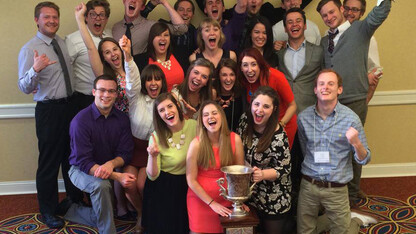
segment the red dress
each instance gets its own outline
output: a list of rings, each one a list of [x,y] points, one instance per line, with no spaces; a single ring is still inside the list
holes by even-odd
[[[192,189],[188,188],[187,199],[187,205],[189,221],[189,227],[191,231],[202,233],[222,233],[223,229],[220,223],[219,215],[216,213],[194,193]],[[224,178],[224,173],[219,169],[221,168],[220,161],[219,148],[213,147],[214,155],[216,163],[215,168],[204,169],[199,167],[198,170],[197,181],[209,196],[217,202],[226,207],[231,207],[231,202],[220,196],[219,187],[216,181],[220,178]],[[233,153],[235,153],[235,133],[231,131],[230,138]],[[226,188],[228,184],[224,183],[224,187]]]
[[[294,99],[294,95],[290,86],[283,73],[273,68],[270,68],[269,71],[268,86],[274,89],[278,93],[279,97],[279,122],[286,112],[289,105]],[[290,147],[292,146],[297,129],[297,116],[295,113],[290,120],[284,128],[288,136]],[[245,87],[247,92],[247,102],[250,103],[251,97],[257,89],[261,86],[259,79],[253,84],[248,84],[246,80],[242,81]]]
[[[161,68],[165,75],[167,83],[167,88],[169,93],[171,91],[174,85],[178,85],[182,83],[184,79],[184,72],[181,66],[174,56],[172,54],[170,57],[170,68],[167,64],[165,66],[149,57],[149,61],[148,64],[155,64],[159,66]]]

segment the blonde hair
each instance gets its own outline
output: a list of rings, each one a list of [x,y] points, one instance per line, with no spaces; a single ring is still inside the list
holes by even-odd
[[[219,22],[213,19],[209,18],[206,18],[202,20],[198,28],[197,33],[197,41],[198,49],[199,47],[201,54],[205,49],[205,43],[202,37],[202,31],[204,27],[209,26],[213,26],[219,28],[220,32],[220,38],[218,42],[218,47],[221,49],[226,40],[224,33],[222,31],[221,24],[220,26]]]

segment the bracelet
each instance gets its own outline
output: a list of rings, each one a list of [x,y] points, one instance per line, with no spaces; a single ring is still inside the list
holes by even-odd
[[[210,206],[214,200],[213,198],[208,204],[208,206]]]

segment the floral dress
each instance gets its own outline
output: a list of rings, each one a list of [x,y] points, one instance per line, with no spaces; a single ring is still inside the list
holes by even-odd
[[[253,135],[253,141],[251,146],[249,149],[245,139],[243,139],[245,157],[245,161],[253,167],[255,166],[261,169],[268,169],[272,168],[276,170],[277,175],[277,179],[273,181],[267,180],[262,180],[255,185],[249,204],[255,207],[261,217],[279,217],[288,212],[291,207],[291,193],[292,185],[290,177],[291,168],[289,142],[285,131],[280,127],[275,133],[268,149],[260,153],[256,153],[257,147],[261,134],[255,132]],[[241,137],[248,126],[246,112],[240,118],[238,133]]]
[[[117,77],[117,87],[118,95],[114,105],[119,110],[125,112],[123,113],[128,113],[129,111],[129,106],[128,99],[126,93],[126,81],[125,77],[118,74]]]

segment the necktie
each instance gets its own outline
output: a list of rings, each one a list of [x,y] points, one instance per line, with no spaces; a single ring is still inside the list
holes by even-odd
[[[125,33],[126,37],[130,40],[131,44],[131,54],[133,57],[133,43],[131,37],[131,32],[130,28],[134,25],[131,23],[125,23],[126,27],[126,31]]]
[[[64,76],[65,83],[67,95],[69,98],[72,94],[72,90],[70,78],[68,68],[65,60],[61,49],[56,39],[53,39],[51,43],[55,52],[58,56],[59,62],[61,66]]]
[[[333,33],[329,31],[328,34],[329,32],[329,41],[328,50],[332,55],[332,53],[334,49],[334,39],[339,32],[338,29]]]

